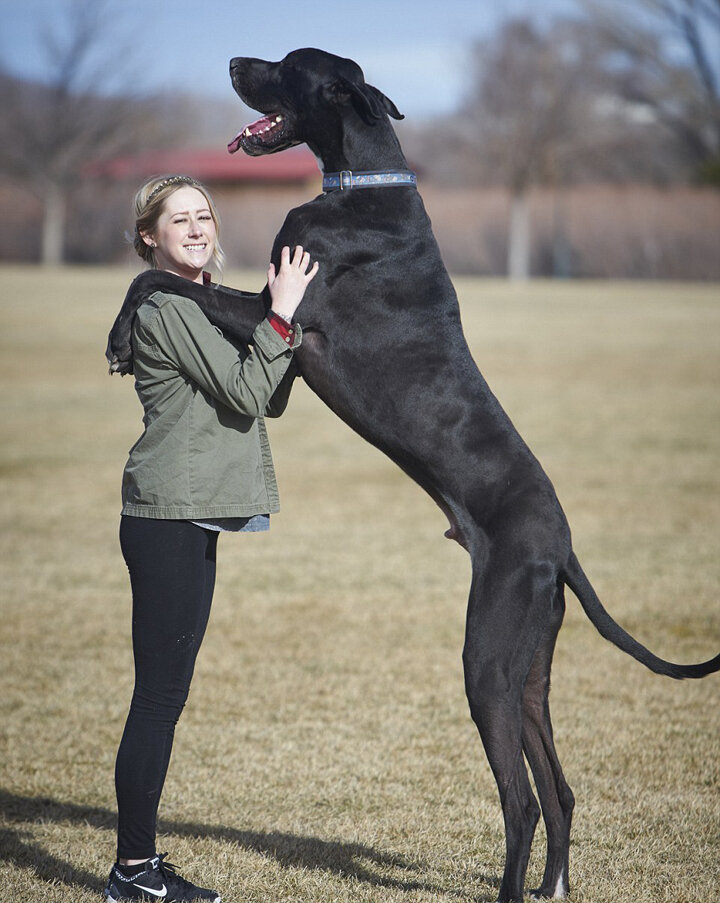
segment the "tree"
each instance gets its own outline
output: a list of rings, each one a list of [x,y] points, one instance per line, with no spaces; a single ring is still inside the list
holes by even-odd
[[[465,109],[468,133],[482,159],[481,164],[510,189],[511,201],[507,271],[511,279],[526,279],[530,270],[530,241],[528,193],[533,184],[543,183],[558,187],[566,182],[571,168],[582,155],[583,149],[592,150],[597,144],[597,115],[589,99],[598,94],[601,69],[597,53],[574,22],[557,21],[549,32],[543,33],[528,19],[517,19],[507,22],[492,41],[476,44],[474,56],[476,67],[473,89]]]
[[[617,96],[646,110],[664,129],[666,140],[669,136],[676,143],[690,170],[702,180],[720,183],[720,32],[720,0],[635,0],[634,4],[623,0],[583,0],[583,4],[603,41],[612,49]]]
[[[113,27],[112,0],[72,0],[67,6],[64,30],[44,31],[46,69],[43,82],[27,82],[0,71],[0,88],[3,93],[3,127],[6,137],[0,148],[0,168],[38,194],[43,203],[42,261],[49,264],[61,263],[63,256],[63,239],[68,195],[83,177],[83,170],[87,163],[100,160],[135,146],[138,134],[153,126],[147,103],[143,104],[128,96],[114,96],[107,92],[111,79],[117,84],[118,73],[128,72],[130,57],[127,47],[106,40]]]
[[[581,18],[555,18],[543,30],[528,19],[509,20],[491,40],[475,44],[473,85],[463,112],[463,142],[474,149],[476,171],[488,180],[505,184],[511,196],[507,265],[509,278],[526,279],[530,271],[529,190],[537,184],[553,188],[556,198],[554,273],[565,274],[561,193],[566,185],[582,180],[669,181],[687,177],[689,172],[720,175],[720,123],[716,76],[702,24],[720,7],[720,0],[638,0],[609,15],[606,0]],[[676,37],[674,46],[647,12],[652,11]],[[646,19],[632,19],[621,11],[643,7]]]

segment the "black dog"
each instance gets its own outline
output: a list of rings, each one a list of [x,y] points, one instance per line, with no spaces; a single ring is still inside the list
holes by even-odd
[[[281,246],[302,244],[322,263],[297,314],[305,336],[296,358],[305,381],[352,428],[388,455],[438,503],[451,522],[447,535],[468,549],[473,565],[464,659],[467,698],[499,789],[506,830],[506,862],[499,901],[521,901],[530,847],[540,810],[531,789],[522,753],[532,768],[547,828],[548,848],[544,878],[536,896],[563,897],[568,893],[568,851],[573,799],[554,748],[548,701],[551,660],[564,612],[564,586],[569,585],[600,634],[652,670],[675,678],[700,677],[720,669],[720,655],[701,665],[679,666],[658,658],[620,628],[602,606],[573,553],[568,525],[551,483],[479,373],[463,337],[455,292],[441,259],[425,210],[388,117],[402,118],[391,101],[367,83],[355,62],[306,48],[277,63],[238,57],[230,65],[234,89],[247,104],[266,115],[238,136],[229,147],[259,156],[305,142],[323,162],[326,194],[290,212],[274,244],[273,258],[277,265]],[[138,303],[153,290],[166,289],[194,298],[212,321],[231,335],[247,341],[269,305],[267,290],[257,296],[201,287],[154,270],[136,279],[110,336],[109,355],[115,370],[129,370],[131,321]]]

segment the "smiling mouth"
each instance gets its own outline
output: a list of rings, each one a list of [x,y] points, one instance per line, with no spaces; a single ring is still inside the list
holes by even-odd
[[[196,252],[200,252],[205,251],[207,247],[207,243],[201,243],[188,245],[183,246],[187,251]]]
[[[245,127],[228,145],[228,152],[232,154],[241,149],[249,155],[258,155],[284,149],[300,142],[295,141],[289,133],[288,124],[284,115],[280,113],[270,113]]]

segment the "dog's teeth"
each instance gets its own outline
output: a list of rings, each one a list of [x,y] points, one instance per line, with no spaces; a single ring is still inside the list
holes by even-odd
[[[251,132],[249,127],[247,127],[243,133],[245,137],[249,137],[251,136]]]
[[[283,118],[282,115],[277,115],[275,121],[276,123],[280,123],[281,122]]]

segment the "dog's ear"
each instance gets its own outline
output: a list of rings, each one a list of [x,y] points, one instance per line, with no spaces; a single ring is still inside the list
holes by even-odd
[[[386,113],[396,119],[403,119],[393,102],[375,87],[365,83],[357,84],[345,78],[340,78],[336,82],[323,87],[323,95],[330,103],[352,103],[358,113],[367,125],[374,125]]]
[[[399,112],[395,104],[385,95],[378,89],[371,85],[367,84],[364,87],[372,92],[381,106],[388,115],[397,120],[401,120],[405,118],[404,115]]]

